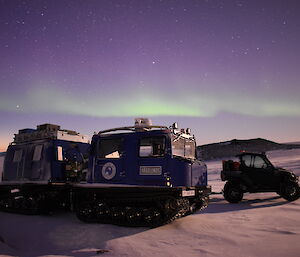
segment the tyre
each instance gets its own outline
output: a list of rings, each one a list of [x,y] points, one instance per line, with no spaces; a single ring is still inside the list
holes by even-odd
[[[298,184],[294,182],[286,182],[281,185],[280,193],[280,197],[281,196],[288,201],[293,201],[297,200],[300,196],[300,189]]]
[[[223,191],[223,195],[225,199],[226,200],[231,203],[236,203],[240,202],[243,198],[243,192],[240,187],[238,183],[234,183],[230,181],[227,181],[225,185]]]

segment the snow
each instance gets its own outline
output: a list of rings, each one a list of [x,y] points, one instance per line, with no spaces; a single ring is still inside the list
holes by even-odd
[[[299,257],[300,221],[299,217],[300,205],[300,200],[293,202],[288,202],[273,193],[261,193],[259,194],[246,194],[244,200],[238,204],[230,204],[225,201],[221,194],[212,194],[208,208],[201,212],[177,220],[170,224],[153,229],[143,228],[131,228],[102,224],[86,224],[81,222],[71,213],[58,213],[52,216],[28,216],[5,213],[0,213],[0,256],[7,256],[89,256],[97,256],[101,255],[108,256],[140,257],[157,256],[183,256],[187,257],[194,256],[250,257],[254,256],[275,257],[280,256]],[[268,152],[269,157],[274,164],[293,170],[296,174],[300,176],[300,149],[294,150]],[[209,173],[209,180],[214,192],[220,192],[223,185],[220,179],[221,160],[207,162]]]

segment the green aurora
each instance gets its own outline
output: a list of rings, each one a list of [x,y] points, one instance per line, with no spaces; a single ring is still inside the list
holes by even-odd
[[[296,117],[300,116],[300,103],[286,99],[259,97],[239,95],[227,95],[223,93],[218,95],[214,95],[201,92],[188,93],[183,90],[174,92],[167,95],[143,90],[143,92],[133,89],[130,91],[115,93],[101,92],[94,92],[90,94],[78,93],[69,93],[58,88],[56,89],[45,88],[45,89],[38,88],[31,93],[24,94],[22,96],[0,95],[0,111],[32,113],[51,113],[80,115],[94,117],[119,117],[142,116],[170,116],[193,117],[212,117],[221,112],[226,112],[259,117]]]

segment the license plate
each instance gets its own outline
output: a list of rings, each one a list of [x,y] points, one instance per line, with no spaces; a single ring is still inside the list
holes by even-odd
[[[193,190],[182,190],[182,197],[195,196],[195,191]]]
[[[161,175],[162,173],[162,167],[160,166],[140,166],[139,176],[140,175]]]

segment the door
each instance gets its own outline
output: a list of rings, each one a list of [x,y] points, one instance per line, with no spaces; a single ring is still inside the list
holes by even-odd
[[[167,141],[165,136],[142,136],[139,138],[138,149],[138,159],[137,180],[138,184],[146,185],[161,186],[166,186],[167,180],[166,182],[165,174],[167,174],[168,168],[168,160],[166,148],[166,141]]]
[[[123,168],[124,157],[124,153],[123,148],[124,150],[123,138],[119,137],[110,137],[108,138],[100,138],[97,152],[95,170],[95,178],[94,178],[97,182],[104,183],[122,183],[124,179],[123,173],[124,167]]]
[[[262,188],[269,188],[272,186],[274,177],[274,171],[272,166],[270,166],[268,162],[261,156],[257,155],[249,156],[251,155],[245,155],[247,156],[243,156],[244,163],[247,176],[249,177],[253,185],[258,186]]]

